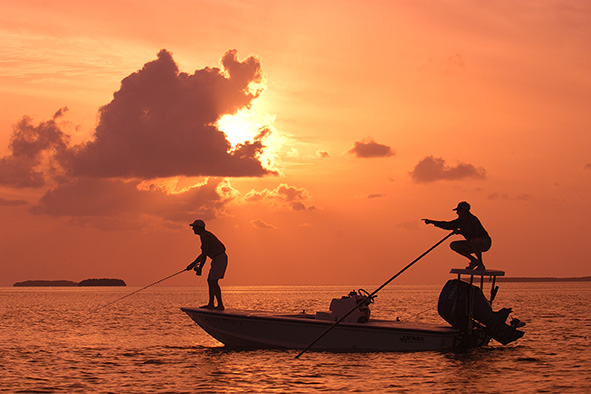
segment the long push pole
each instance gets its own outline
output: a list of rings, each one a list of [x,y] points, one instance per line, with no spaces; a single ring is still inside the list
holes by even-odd
[[[366,297],[362,299],[351,309],[344,315],[336,321],[299,353],[295,358],[298,358],[302,355],[308,350],[329,332],[337,325],[341,322],[348,316],[356,309],[367,300],[370,299],[382,289],[414,264],[419,260],[438,246],[451,236],[455,234],[455,232],[451,232],[438,242],[431,247],[418,257],[402,269],[379,287]]]

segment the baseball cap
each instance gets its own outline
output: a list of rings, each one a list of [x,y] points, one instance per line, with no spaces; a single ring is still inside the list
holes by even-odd
[[[202,220],[198,219],[193,222],[194,223],[189,224],[189,226],[194,227],[196,226],[204,228],[205,227],[205,223]]]
[[[465,201],[461,201],[463,202],[458,203],[457,207],[452,210],[456,211],[461,210],[469,211],[471,207],[470,208],[470,204]]]

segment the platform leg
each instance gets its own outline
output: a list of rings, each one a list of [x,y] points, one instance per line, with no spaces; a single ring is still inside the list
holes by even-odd
[[[490,300],[489,301],[491,305],[498,291],[498,287],[499,286],[495,287],[496,281],[496,276],[493,276],[492,279],[492,283]]]

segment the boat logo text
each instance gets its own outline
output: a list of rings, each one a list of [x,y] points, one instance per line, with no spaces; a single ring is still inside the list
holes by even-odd
[[[422,336],[405,335],[400,338],[400,340],[401,342],[406,343],[423,343],[424,341],[424,337]]]

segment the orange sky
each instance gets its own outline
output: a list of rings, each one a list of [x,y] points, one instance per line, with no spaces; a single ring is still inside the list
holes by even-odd
[[[586,1],[500,2],[438,1],[304,1],[300,2],[262,1],[234,2],[206,1],[0,1],[0,287],[29,279],[123,278],[131,286],[142,286],[182,269],[198,255],[199,240],[186,225],[198,217],[228,246],[229,268],[222,285],[261,284],[380,284],[447,234],[421,222],[421,218],[452,220],[457,201],[468,200],[494,240],[484,259],[489,268],[505,270],[509,276],[590,276],[588,247],[591,198],[591,7]],[[465,267],[465,261],[449,249],[447,241],[397,280],[401,283],[439,283],[447,279],[450,267]],[[171,285],[205,285],[205,280],[188,273],[166,282]]]

